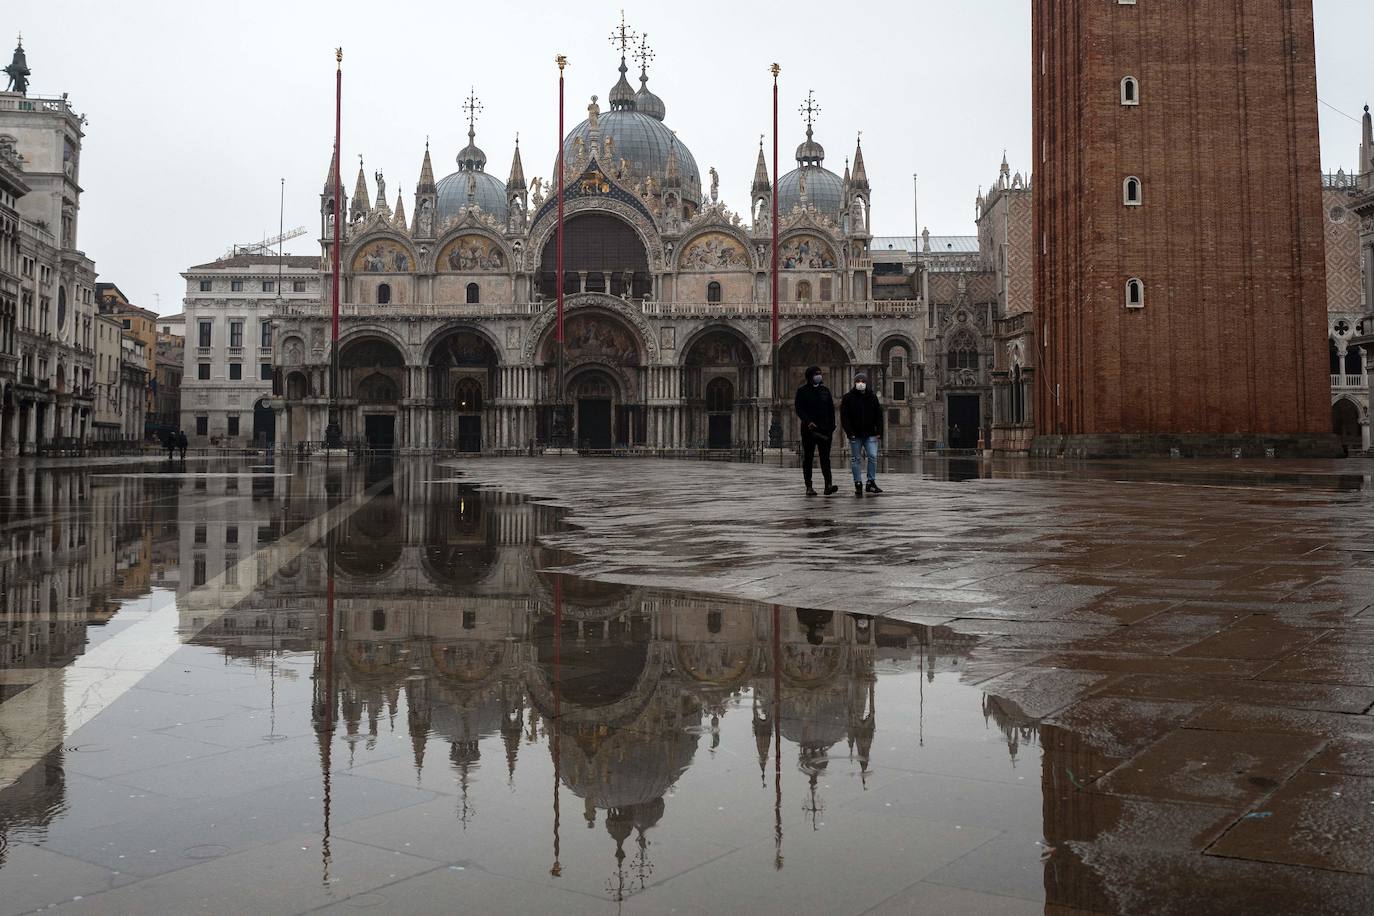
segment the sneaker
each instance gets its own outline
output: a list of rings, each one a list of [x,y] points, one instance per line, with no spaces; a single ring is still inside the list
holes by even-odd
[[[877,485],[875,481],[869,480],[866,486],[866,489],[868,493],[878,494],[883,492]]]
[[[824,492],[826,496],[832,495],[837,492],[838,492],[839,488],[837,485],[831,484],[827,484],[824,489]]]
[[[855,497],[862,497],[864,494],[864,490],[863,485],[857,483],[854,485],[855,491]]]
[[[806,487],[806,496],[811,497],[818,495],[813,487],[809,483]]]

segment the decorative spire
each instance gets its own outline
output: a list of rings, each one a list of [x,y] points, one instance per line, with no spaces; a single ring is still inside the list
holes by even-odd
[[[363,157],[359,155],[359,167],[352,204],[350,210],[350,219],[357,219],[370,211],[371,207],[363,161]]]
[[[851,176],[848,157],[846,157],[845,161],[843,177],[842,176],[843,185],[847,191],[851,181]]]
[[[485,153],[475,145],[475,121],[484,107],[475,95],[475,90],[471,89],[469,96],[464,102],[462,106],[468,117],[468,145],[460,151],[457,157],[457,162],[461,171],[483,171],[487,160]]]
[[[634,110],[654,118],[662,122],[666,116],[666,107],[661,98],[648,89],[647,65],[655,57],[654,53],[647,43],[647,33],[641,36],[640,43],[634,52],[634,56],[641,66],[640,81],[641,85],[634,98]]]
[[[799,107],[799,112],[804,118],[807,124],[806,133],[806,141],[798,146],[796,152],[796,159],[799,166],[811,165],[818,166],[822,165],[824,158],[824,148],[813,139],[813,123],[822,110],[814,101],[814,90],[808,90],[807,100]]]
[[[857,189],[869,190],[869,183],[866,174],[866,170],[863,157],[861,143],[861,132],[856,141],[856,149],[854,157],[854,166],[852,180],[852,186]]]
[[[337,157],[331,154],[326,180],[324,184],[323,193],[325,197],[332,197],[335,191],[337,180]]]
[[[526,188],[526,184],[519,147],[519,139],[517,133],[510,174],[507,183],[507,191],[522,191]]]
[[[402,192],[398,189],[393,221],[395,225],[403,230],[407,228],[407,222],[403,200]]]
[[[752,187],[752,193],[768,193],[772,190],[768,174],[764,150],[764,142],[762,136],[761,138]]]
[[[681,186],[681,179],[677,151],[676,135],[673,131],[667,162],[665,168],[665,175],[664,184],[666,188],[677,188]]]
[[[416,191],[417,194],[435,193],[437,191],[430,154],[428,138],[427,137],[425,150]]]
[[[1362,120],[1361,169],[1362,174],[1374,171],[1374,118],[1371,117],[1370,106],[1365,104]]]
[[[1000,174],[1006,176],[1010,176],[1010,169],[1007,156],[1007,152],[1004,148],[1004,153],[1000,168]]]
[[[626,110],[631,111],[635,110],[635,94],[626,77],[627,71],[626,54],[639,36],[626,25],[622,9],[620,23],[609,38],[613,45],[619,45],[620,54],[619,79],[610,91],[609,102],[612,111]]]

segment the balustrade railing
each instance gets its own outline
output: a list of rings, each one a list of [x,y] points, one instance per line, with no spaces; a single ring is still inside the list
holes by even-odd
[[[348,303],[340,305],[340,317],[370,319],[478,317],[528,317],[537,315],[555,305],[550,301],[502,304],[489,303],[479,304],[441,303],[396,305]],[[924,313],[924,302],[912,299],[893,299],[844,302],[780,302],[779,311],[783,317],[912,316]],[[769,302],[664,302],[649,300],[630,300],[629,305],[638,307],[642,314],[651,317],[764,317],[772,313]],[[275,307],[274,314],[286,318],[321,318],[330,316],[330,306],[320,303],[282,303]]]

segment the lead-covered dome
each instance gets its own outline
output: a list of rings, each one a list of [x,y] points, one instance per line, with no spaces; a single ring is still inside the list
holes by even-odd
[[[842,178],[824,167],[824,147],[814,139],[812,127],[808,124],[805,141],[796,148],[797,167],[780,178],[778,184],[778,199],[779,211],[785,214],[801,203],[803,181],[808,204],[838,222],[843,208],[844,187]]]
[[[504,224],[508,214],[505,183],[485,172],[486,155],[475,143],[475,130],[470,126],[467,145],[457,156],[459,171],[445,177],[437,183],[437,211],[441,223],[474,205]]]

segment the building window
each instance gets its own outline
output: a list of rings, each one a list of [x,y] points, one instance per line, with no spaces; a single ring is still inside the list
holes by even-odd
[[[237,437],[239,434],[239,417],[235,416],[231,416],[227,418],[227,435],[230,437]]]
[[[275,281],[267,280],[262,282],[261,287],[263,292],[275,292]]]
[[[267,362],[260,363],[260,380],[269,381],[273,379],[272,364]]]
[[[480,302],[480,286],[475,282],[471,282],[466,285],[466,303],[471,304],[476,304]]]
[[[907,383],[905,379],[897,379],[892,381],[892,399],[895,401],[905,401],[907,394]]]
[[[198,324],[198,347],[207,348],[211,346],[212,334],[212,322],[209,320],[201,320]]]
[[[1135,106],[1139,105],[1139,85],[1137,80],[1132,76],[1127,76],[1121,81],[1120,88],[1121,104],[1125,106]]]
[[[1139,178],[1133,176],[1126,178],[1123,187],[1123,199],[1126,206],[1140,206],[1142,202],[1142,191],[1141,182]]]
[[[293,292],[306,292],[306,282],[302,280],[293,281]]]
[[[203,554],[196,554],[193,563],[193,586],[202,586],[206,584],[207,574],[207,568],[206,559]]]
[[[196,417],[195,428],[197,436],[206,436],[208,433],[208,417],[204,416]]]
[[[711,281],[707,287],[707,301],[711,303],[718,303],[722,301],[721,296],[721,286],[719,282]]]
[[[228,378],[231,380],[242,380],[242,364],[236,362],[228,364]]]
[[[197,376],[198,380],[210,380],[210,363],[206,362],[202,362],[198,364],[198,374]]]
[[[391,286],[387,283],[382,283],[378,285],[377,294],[377,300],[378,304],[388,304],[391,300]]]
[[[194,529],[194,543],[198,545],[203,545],[207,543],[207,527],[204,525],[196,525]]]
[[[236,292],[241,292],[243,289],[243,282],[240,280],[231,280],[231,291]]]
[[[199,281],[199,290],[202,292],[208,292],[212,290],[212,281],[204,279]]]
[[[244,323],[242,319],[231,321],[229,326],[230,332],[229,346],[232,348],[242,348],[243,344],[244,328]]]
[[[1136,278],[1133,278],[1127,281],[1126,288],[1126,308],[1138,309],[1144,307],[1144,286],[1142,281]]]
[[[796,288],[796,299],[800,302],[809,302],[811,299],[811,285],[809,281],[799,281]]]
[[[833,281],[831,277],[822,277],[820,280],[820,297],[821,301],[827,302],[831,301],[833,294]]]
[[[889,408],[887,415],[887,422],[889,426],[897,426],[901,425],[901,411],[897,408]]]
[[[237,544],[239,531],[238,526],[233,525],[225,527],[225,544]],[[231,422],[237,421],[237,418],[231,418]]]
[[[131,320],[127,318],[122,320],[122,325],[123,329],[127,330],[131,329]],[[45,304],[44,313],[46,318],[46,302]]]

